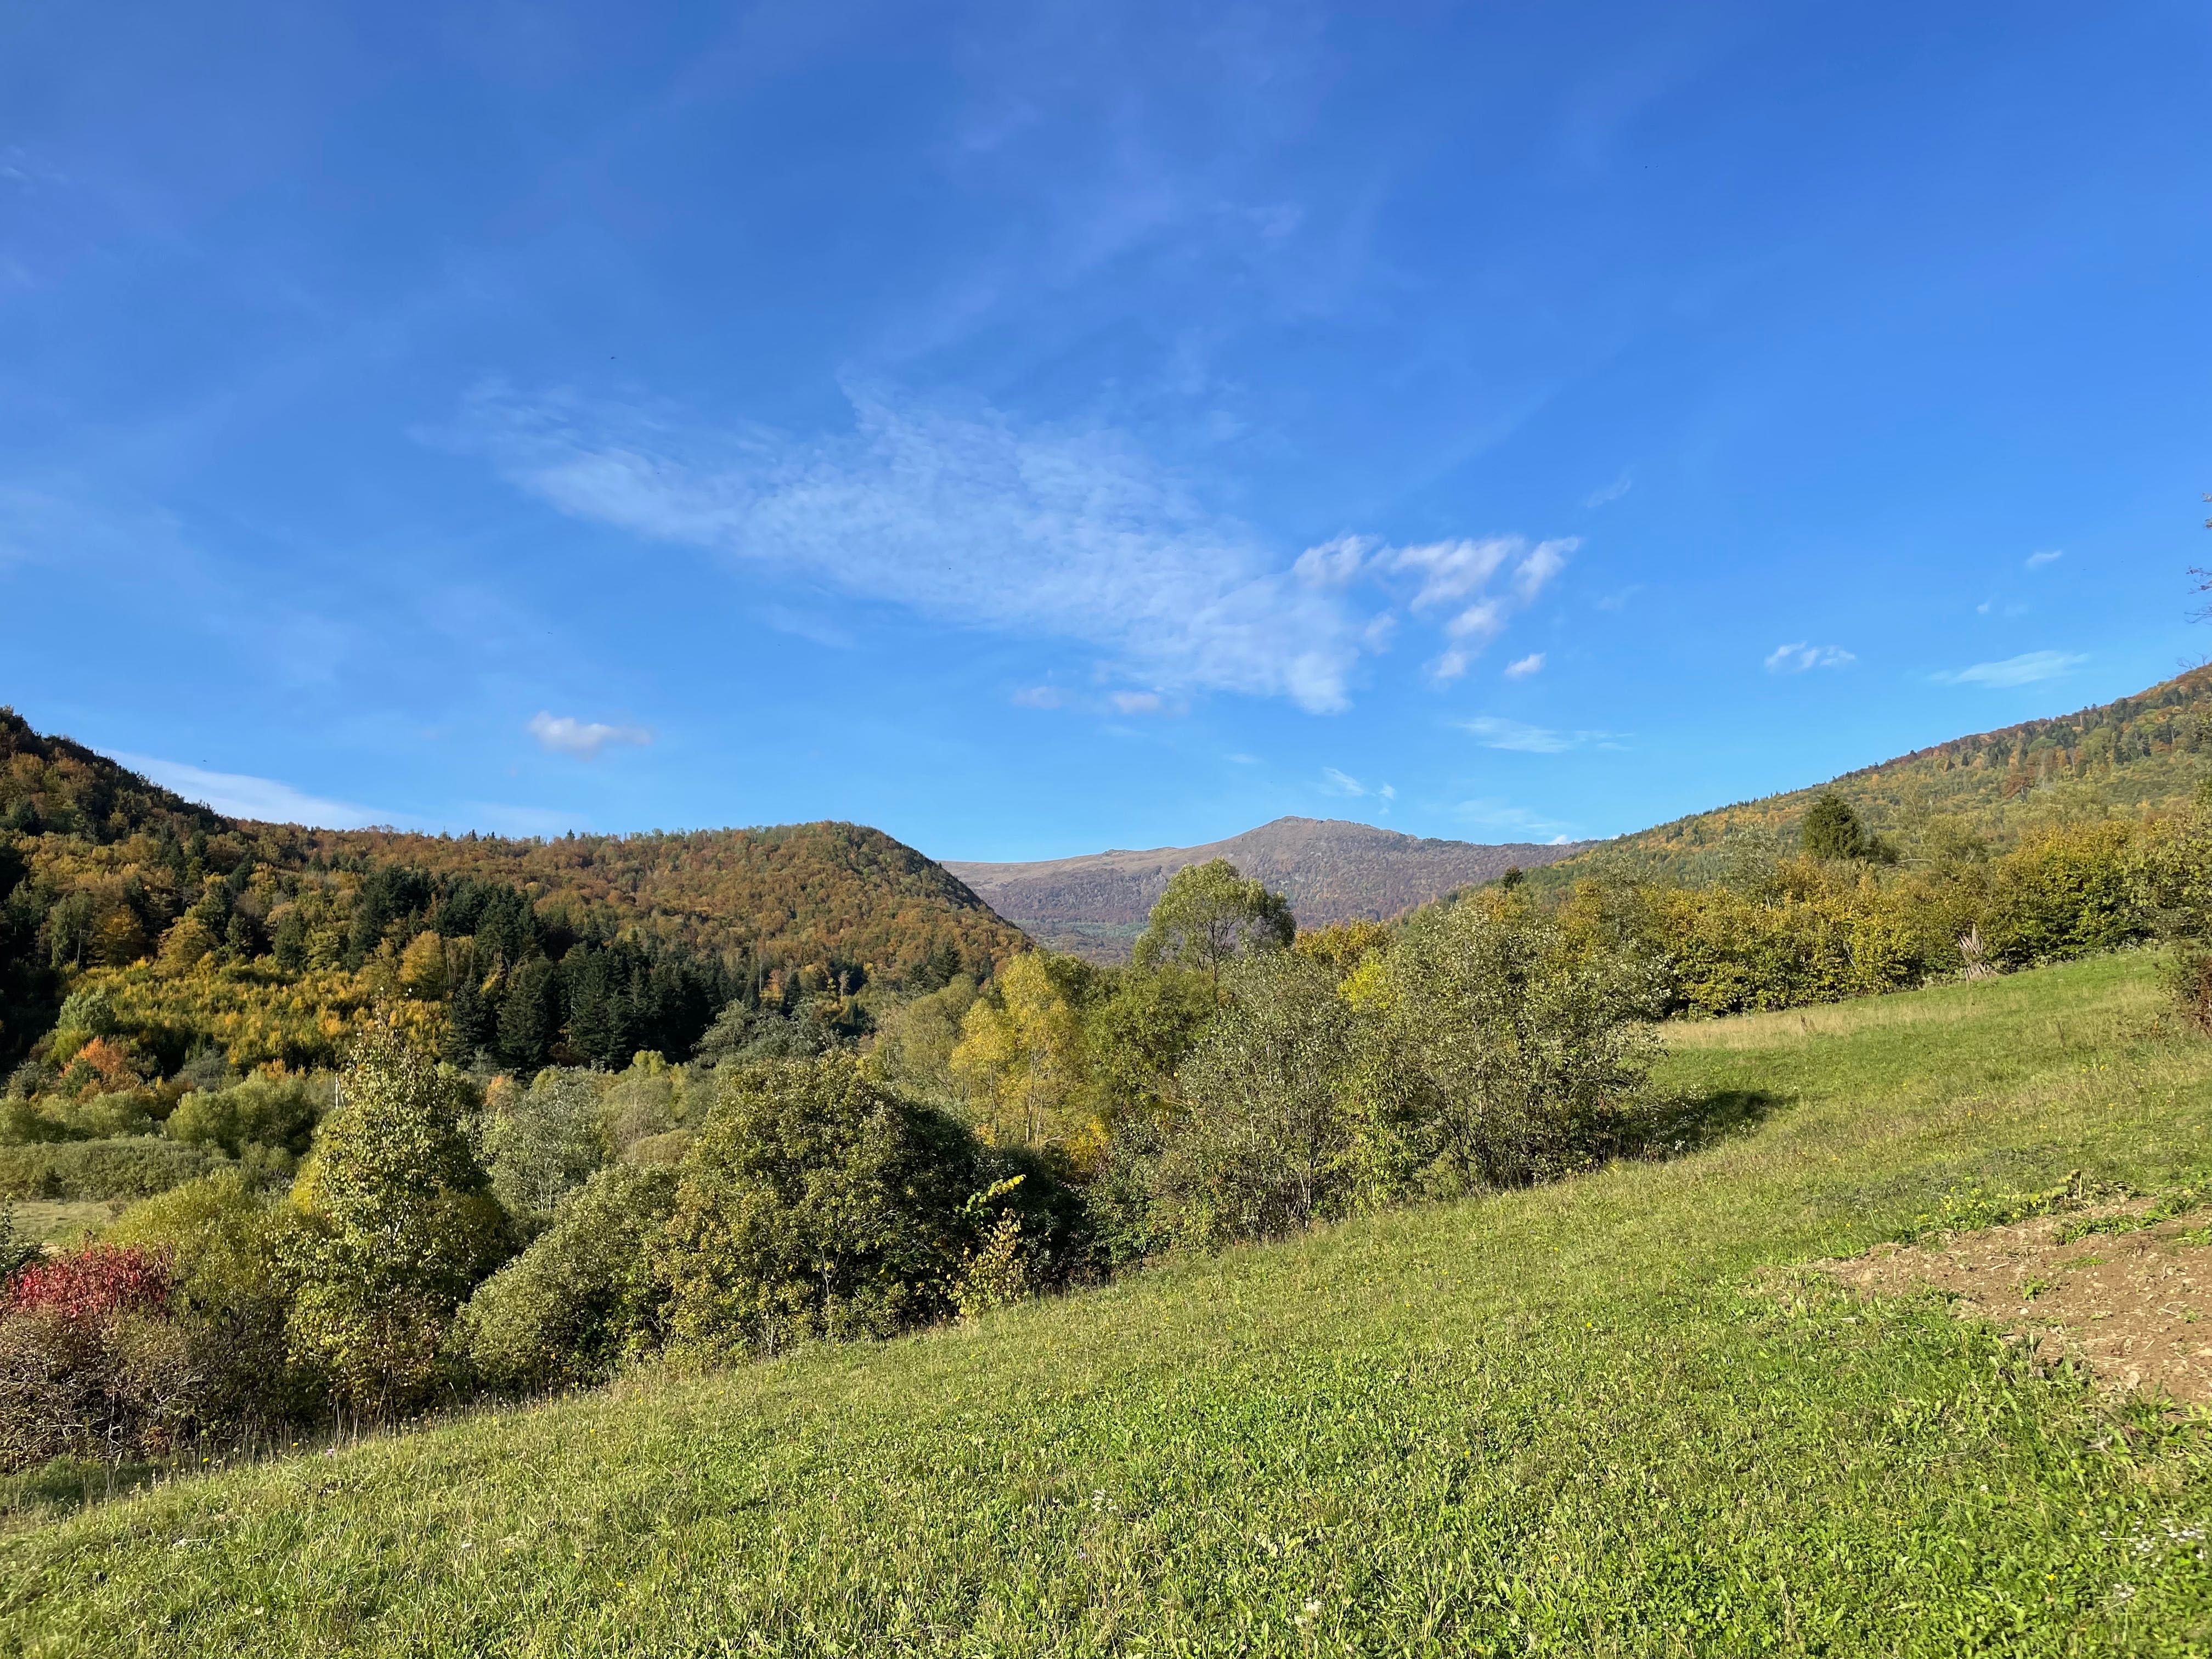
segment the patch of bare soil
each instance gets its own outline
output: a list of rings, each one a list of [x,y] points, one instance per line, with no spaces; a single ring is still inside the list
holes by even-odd
[[[2080,1360],[2112,1387],[2201,1404],[2212,1401],[2212,1213],[2203,1212],[2128,1231],[2083,1233],[2086,1224],[2128,1224],[2152,1208],[2147,1199],[1953,1236],[1939,1245],[1881,1245],[1861,1257],[1817,1264],[1820,1270],[1863,1294],[1899,1294],[1929,1287],[1950,1295],[1955,1316],[1991,1322],[2027,1344],[2045,1361]]]

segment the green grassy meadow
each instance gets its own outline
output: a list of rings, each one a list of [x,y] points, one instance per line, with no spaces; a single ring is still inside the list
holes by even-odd
[[[2202,1178],[2212,1161],[2212,1046],[2164,1028],[2153,958],[2137,954],[1825,1009],[1672,1029],[1663,1084],[1706,1103],[1705,1144],[1543,1189],[1358,1221],[1282,1244],[1172,1264],[1094,1291],[884,1346],[827,1348],[710,1378],[642,1377],[611,1391],[162,1485],[72,1512],[27,1510],[0,1539],[0,1654],[2191,1654],[2212,1652],[2212,1457],[2200,1419],[2101,1399],[2078,1375],[2037,1373],[1989,1331],[1954,1322],[1935,1299],[1862,1305],[1777,1270],[1894,1237],[1966,1188],[2046,1188],[2076,1168],[2148,1190]]]

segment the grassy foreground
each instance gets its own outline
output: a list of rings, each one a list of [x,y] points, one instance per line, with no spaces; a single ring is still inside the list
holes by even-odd
[[[1488,1653],[2212,1653],[2212,1457],[2198,1421],[2100,1401],[2079,1377],[2037,1374],[1988,1332],[1953,1321],[1935,1300],[1861,1305],[1763,1270],[1862,1249],[1970,1187],[2045,1188],[2077,1167],[2148,1189],[2204,1174],[2212,1151],[2212,1045],[2161,1032],[2151,961],[2137,957],[1678,1032],[1664,1077],[1735,1127],[1705,1148],[1525,1194],[1365,1221],[880,1347],[827,1349],[708,1380],[643,1380],[613,1392],[164,1486],[0,1536],[0,1654]]]

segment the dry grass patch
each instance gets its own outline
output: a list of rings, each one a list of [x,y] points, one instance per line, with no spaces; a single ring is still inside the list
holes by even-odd
[[[2212,1400],[2212,1211],[2156,1220],[2152,1200],[2142,1199],[1960,1234],[1937,1244],[1877,1246],[1862,1257],[1819,1263],[1820,1270],[1865,1295],[1899,1295],[1929,1288],[1949,1297],[1954,1316],[1995,1323],[2049,1363],[2073,1360],[2085,1364],[2109,1387],[2203,1406]]]

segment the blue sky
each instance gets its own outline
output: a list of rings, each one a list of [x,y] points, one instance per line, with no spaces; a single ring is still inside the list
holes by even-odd
[[[856,818],[943,857],[1019,858],[1211,839],[1291,811],[1481,841],[1609,834],[1823,777],[1948,737],[2126,695],[2212,648],[2185,620],[2212,472],[2212,153],[2204,123],[2212,21],[2197,5],[860,6],[568,7],[504,0],[427,7],[13,7],[0,38],[0,702],[229,807],[290,817],[533,833]]]

